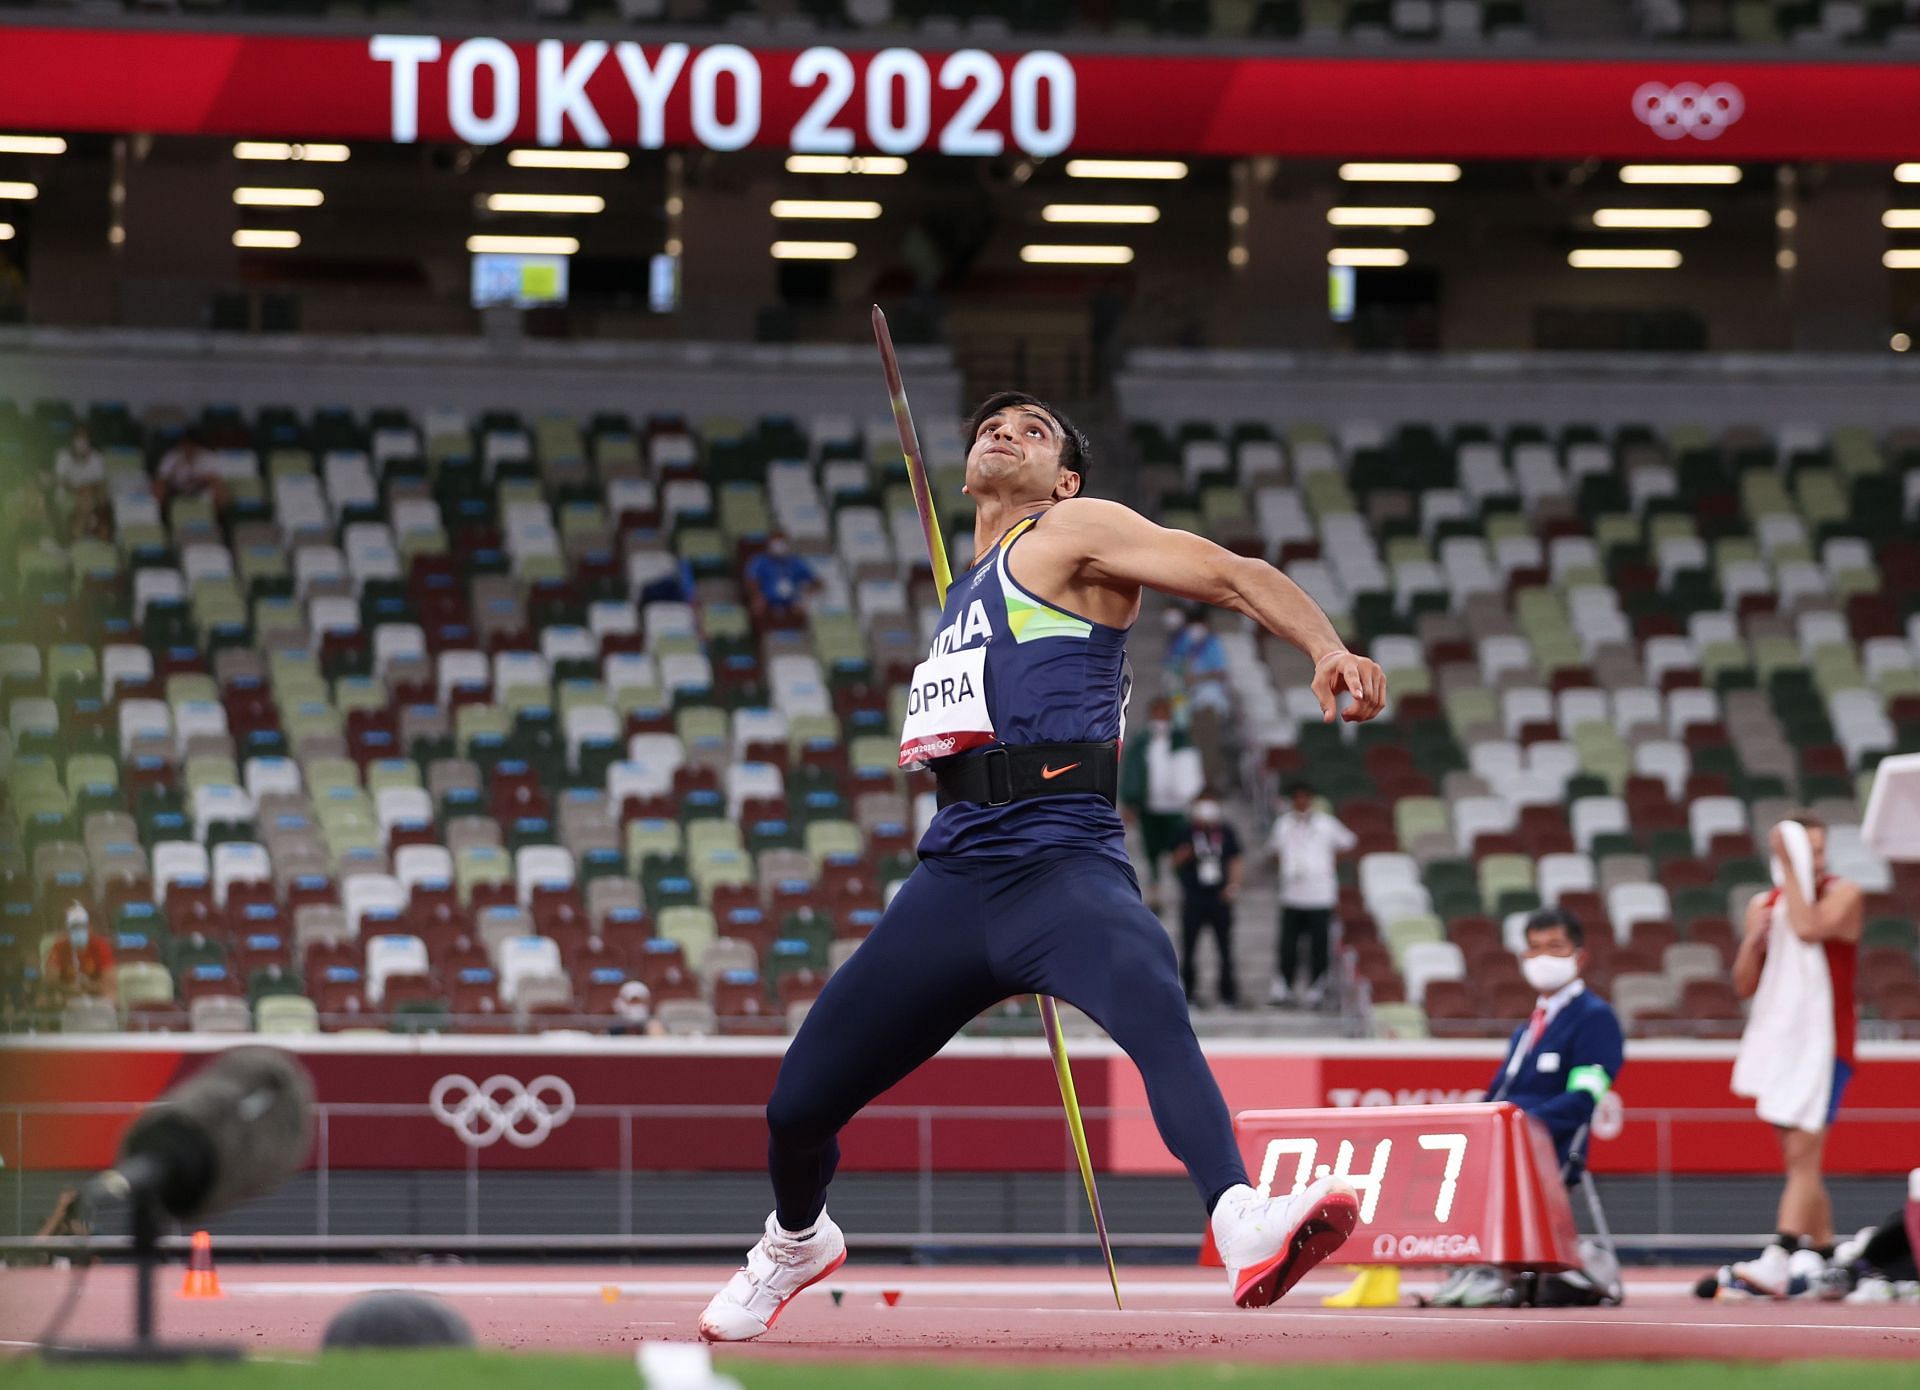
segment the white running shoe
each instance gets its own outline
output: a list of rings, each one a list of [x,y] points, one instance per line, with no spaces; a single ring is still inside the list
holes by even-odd
[[[1270,1306],[1315,1266],[1333,1254],[1350,1235],[1359,1217],[1356,1190],[1343,1178],[1330,1176],[1316,1181],[1291,1198],[1264,1198],[1249,1185],[1237,1185],[1219,1197],[1210,1221],[1215,1244],[1226,1267],[1235,1305],[1242,1307]]]
[[[1792,1267],[1792,1256],[1784,1246],[1774,1243],[1767,1246],[1756,1259],[1736,1263],[1730,1267],[1734,1277],[1748,1286],[1754,1292],[1765,1297],[1780,1298],[1787,1295],[1794,1271]]]
[[[842,1230],[822,1211],[810,1237],[796,1240],[780,1229],[775,1215],[769,1214],[762,1237],[749,1252],[746,1263],[712,1299],[699,1319],[698,1332],[707,1341],[743,1341],[758,1337],[773,1327],[786,1306],[803,1290],[830,1275],[845,1263],[847,1251]]]
[[[1897,1291],[1894,1282],[1883,1277],[1870,1275],[1862,1278],[1843,1301],[1851,1305],[1873,1305],[1890,1304],[1896,1301]]]

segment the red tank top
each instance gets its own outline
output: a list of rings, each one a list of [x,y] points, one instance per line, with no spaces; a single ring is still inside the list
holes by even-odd
[[[1821,942],[1830,976],[1833,1013],[1835,1057],[1852,1067],[1855,1061],[1856,1021],[1855,984],[1858,945],[1851,941],[1831,939]],[[1780,897],[1780,889],[1774,888],[1767,893],[1764,902],[1765,909],[1770,912]],[[1834,876],[1824,874],[1816,885],[1816,900],[1825,893]]]

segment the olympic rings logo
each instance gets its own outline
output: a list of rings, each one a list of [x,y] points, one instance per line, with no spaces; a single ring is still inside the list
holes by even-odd
[[[557,1076],[543,1075],[526,1084],[507,1074],[494,1075],[477,1084],[464,1075],[449,1074],[433,1084],[428,1103],[436,1120],[454,1131],[462,1142],[473,1148],[488,1148],[503,1139],[517,1148],[530,1149],[542,1144],[554,1130],[567,1122],[576,1106],[572,1086]]]
[[[1703,140],[1715,140],[1744,114],[1744,96],[1735,85],[1722,82],[1703,87],[1696,83],[1684,82],[1670,86],[1655,81],[1641,84],[1634,94],[1632,104],[1636,117],[1662,139],[1673,140],[1691,137]]]

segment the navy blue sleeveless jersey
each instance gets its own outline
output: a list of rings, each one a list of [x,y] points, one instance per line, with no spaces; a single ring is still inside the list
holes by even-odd
[[[1126,631],[1068,613],[1021,588],[1006,564],[1013,546],[1040,518],[1022,519],[952,584],[925,672],[942,659],[979,661],[974,649],[984,647],[983,691],[992,731],[971,736],[975,745],[954,757],[978,756],[992,746],[1118,741],[1132,682],[1125,654]],[[1101,796],[1091,793],[1035,798],[998,807],[962,802],[938,810],[918,848],[923,859],[1017,859],[1050,846],[1096,851],[1128,865],[1123,824],[1116,810]],[[909,698],[910,722],[923,703],[915,690]]]

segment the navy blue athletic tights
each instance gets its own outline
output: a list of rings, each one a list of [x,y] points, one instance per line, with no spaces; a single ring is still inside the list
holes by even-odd
[[[1143,904],[1131,868],[1099,852],[1042,850],[1019,860],[924,859],[901,888],[873,932],[829,981],[786,1052],[768,1108],[770,1170],[778,1220],[787,1231],[804,1231],[818,1220],[840,1154],[836,1134],[858,1111],[937,1052],[963,1026],[1004,998],[1031,993],[1049,994],[1077,1006],[1105,1028],[1141,1071],[1155,1123],[1169,1150],[1185,1164],[1209,1212],[1222,1191],[1247,1179],[1222,1096],[1193,1034],[1171,944],[1161,923]]]

